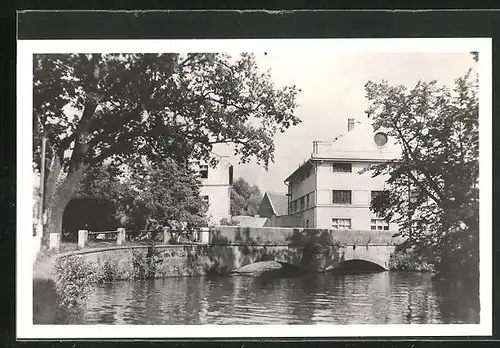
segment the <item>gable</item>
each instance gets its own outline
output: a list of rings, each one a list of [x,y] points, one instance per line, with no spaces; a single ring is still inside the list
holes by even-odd
[[[267,217],[265,218],[275,215],[275,213],[268,197],[267,194],[265,194],[261,202],[260,207],[259,205],[258,215],[262,217]]]
[[[266,192],[261,202],[259,209],[259,215],[263,217],[280,216],[288,215],[288,198],[285,193]]]

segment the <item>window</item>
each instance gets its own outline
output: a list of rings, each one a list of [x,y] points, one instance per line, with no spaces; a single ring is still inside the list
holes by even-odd
[[[200,177],[203,179],[207,179],[208,177],[208,165],[200,165]]]
[[[387,221],[383,219],[371,219],[371,230],[389,230],[389,225]]]
[[[296,200],[292,202],[292,210],[293,212],[297,211],[297,202]]]
[[[310,207],[309,206],[309,195],[310,194],[306,195],[306,208]]]
[[[308,228],[309,228],[309,220],[305,220],[305,227]]]
[[[387,143],[388,139],[387,134],[382,132],[379,132],[375,134],[374,138],[374,142],[375,142],[377,146],[383,146]]]
[[[206,195],[202,197],[203,201],[207,203],[205,204],[209,204],[209,197],[210,196]]]
[[[300,210],[304,210],[305,208],[305,197],[301,197],[300,200]]]
[[[233,183],[233,167],[231,164],[229,167],[229,185],[232,185]]]
[[[334,173],[335,172],[352,172],[352,164],[350,163],[333,163],[332,168]]]
[[[335,229],[351,229],[351,219],[347,219],[333,218],[332,221],[332,228]]]
[[[336,204],[352,204],[351,201],[351,191],[347,190],[333,190],[332,193],[332,202]]]

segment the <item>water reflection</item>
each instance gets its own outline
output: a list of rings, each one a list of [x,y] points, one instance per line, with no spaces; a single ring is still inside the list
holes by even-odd
[[[97,324],[307,324],[323,323],[338,324],[386,324],[479,323],[479,302],[476,289],[455,286],[445,282],[432,282],[429,275],[412,273],[383,272],[372,274],[346,275],[303,275],[299,277],[283,278],[239,276],[214,278],[202,277],[169,278],[138,282],[120,282],[97,286],[88,306],[79,319],[70,319],[74,323]]]

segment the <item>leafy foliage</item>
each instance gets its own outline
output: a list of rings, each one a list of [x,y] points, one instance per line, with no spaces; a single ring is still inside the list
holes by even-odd
[[[239,221],[234,220],[225,218],[222,218],[219,223],[219,225],[224,226],[238,226],[240,224]]]
[[[199,182],[190,169],[181,166],[172,160],[168,159],[158,164],[144,162],[140,165],[129,166],[129,172],[118,180],[111,166],[104,165],[91,169],[85,174],[78,187],[77,195],[106,198],[114,203],[117,209],[116,219],[119,225],[135,229],[144,229],[148,221],[152,220],[159,221],[174,220],[183,221],[194,226],[205,226],[207,222],[207,205],[201,198],[199,194]]]
[[[250,186],[248,182],[242,178],[237,179],[239,180],[234,181],[231,191],[230,207],[230,211],[232,216],[242,215],[251,216],[256,215],[258,211],[262,197],[261,191],[257,185]]]
[[[71,255],[63,258],[57,258],[54,266],[56,278],[55,282],[56,286],[56,290],[60,299],[60,306],[65,310],[71,312],[83,306],[91,294],[93,285],[98,281],[98,273],[95,268],[94,264],[80,256]]]
[[[297,90],[294,86],[281,89],[275,89],[268,72],[260,73],[252,54],[243,54],[236,60],[226,54],[53,54],[34,56],[34,99],[33,114],[36,135],[46,133],[64,167],[70,170],[80,163],[96,164],[112,156],[118,161],[144,155],[156,162],[167,157],[185,161],[190,156],[207,158],[214,143],[234,143],[236,152],[246,161],[252,156],[266,165],[272,158],[274,134],[300,122],[293,114]],[[72,157],[63,157],[66,150],[72,150]],[[39,150],[39,136],[34,146]]]
[[[209,160],[214,166],[216,161],[209,154],[214,144],[225,143],[233,144],[234,151],[244,163],[253,158],[266,167],[273,158],[274,147],[273,136],[278,131],[282,132],[301,121],[294,114],[298,89],[294,86],[275,88],[268,72],[259,72],[253,54],[242,53],[238,58],[220,54],[191,53],[186,54],[34,54],[33,75],[34,167],[39,171],[42,137],[48,139],[48,159],[46,163],[46,206],[49,218],[48,232],[60,232],[64,208],[73,196],[77,184],[86,170],[98,166],[105,161],[117,171],[123,163],[140,163],[144,157],[148,163],[159,164],[171,159],[183,167],[192,158]]]
[[[473,60],[476,62],[478,62],[479,58],[479,53],[477,52],[471,52],[472,57],[473,55]]]
[[[405,244],[396,246],[395,252],[391,254],[389,262],[389,270],[407,271],[426,272],[431,272],[435,270],[431,262],[430,264],[428,260],[432,260],[431,250],[424,250],[420,245],[420,248],[416,246],[409,246]]]
[[[397,140],[403,150],[401,158],[372,168],[374,176],[384,175],[388,178],[384,193],[373,200],[372,207],[375,212],[400,224],[399,234],[410,238],[409,246],[431,247],[434,255],[433,264],[438,272],[448,275],[478,276],[478,191],[477,187],[479,166],[478,159],[479,152],[477,80],[470,79],[470,72],[463,77],[456,79],[454,88],[439,87],[436,82],[419,82],[411,91],[403,86],[391,86],[385,81],[380,83],[368,82],[365,87],[367,97],[371,104],[367,112],[373,119],[374,129],[384,129]]]

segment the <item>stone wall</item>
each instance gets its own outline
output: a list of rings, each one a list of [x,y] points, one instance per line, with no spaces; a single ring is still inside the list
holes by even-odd
[[[272,227],[252,227],[224,226],[222,227],[213,227],[210,231],[210,244],[226,245],[231,244],[268,245],[299,245],[304,246],[313,243],[319,243],[325,245],[357,245],[361,244],[380,245],[396,245],[402,242],[402,238],[393,238],[393,231],[353,230],[339,230],[317,229],[292,228]]]
[[[150,249],[146,246],[113,247],[109,248],[83,250],[62,254],[58,257],[64,257],[67,255],[79,255],[90,261],[99,269],[108,268],[114,275],[114,280],[122,280],[133,279],[138,267],[150,270],[154,273],[152,277],[157,278],[173,276],[186,276],[203,275],[212,272],[217,272],[217,265],[214,259],[210,257],[208,251],[209,247],[205,245],[189,246],[157,245],[154,249]],[[154,256],[150,258],[152,265],[147,264],[151,252]]]

